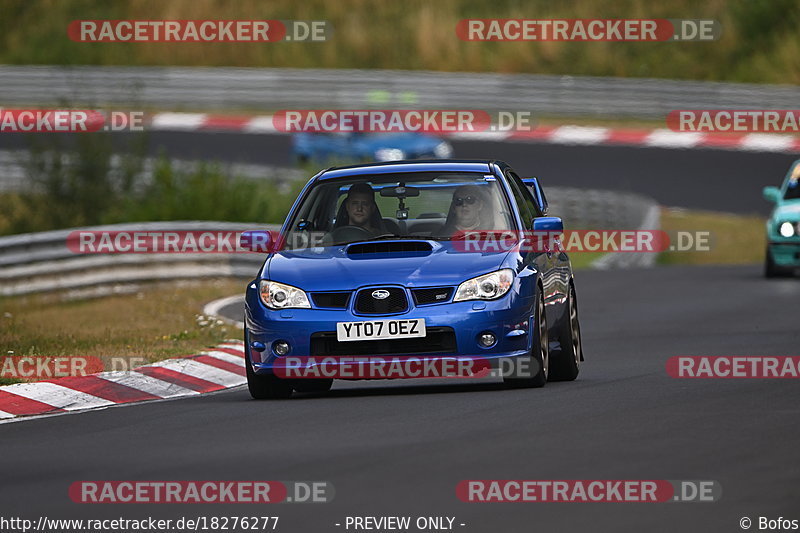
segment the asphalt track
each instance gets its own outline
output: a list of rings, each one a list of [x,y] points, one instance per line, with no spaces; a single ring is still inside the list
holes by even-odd
[[[287,401],[253,401],[243,388],[193,399],[159,402],[0,425],[0,516],[124,518],[279,514],[279,532],[342,532],[345,516],[456,516],[456,530],[476,532],[561,531],[739,531],[740,517],[799,518],[800,476],[797,451],[800,434],[800,391],[795,380],[678,380],[666,376],[665,362],[672,355],[792,355],[800,344],[796,317],[800,286],[796,280],[765,281],[756,267],[675,267],[644,270],[579,272],[577,282],[587,360],[577,382],[548,384],[544,389],[506,390],[494,383],[447,382],[337,382],[330,395],[306,395]],[[333,483],[337,491],[333,503],[267,506],[80,505],[70,502],[66,489],[76,480],[131,480],[325,480]],[[504,503],[462,503],[456,499],[455,485],[464,479],[703,479],[720,481],[723,499],[714,503]],[[242,308],[234,305],[223,312],[239,319]]]
[[[454,516],[464,532],[581,531],[740,531],[740,517],[759,517],[800,519],[800,460],[796,451],[800,438],[800,391],[795,380],[677,380],[666,376],[665,361],[673,355],[798,355],[798,280],[765,280],[754,267],[664,267],[645,270],[578,272],[577,286],[587,360],[576,383],[552,383],[540,390],[507,390],[497,383],[404,381],[338,382],[328,396],[303,395],[285,402],[254,402],[243,388],[191,399],[150,403],[0,425],[0,517],[117,518],[280,515],[279,532],[342,532],[345,516]],[[794,157],[786,154],[612,147],[584,147],[521,143],[457,142],[457,157],[497,157],[552,184],[633,190],[654,196],[663,204],[742,212],[766,212],[760,186],[777,183]],[[67,488],[77,480],[326,480],[337,488],[334,502],[326,504],[283,504],[272,506],[77,505],[68,498]],[[454,493],[457,482],[467,479],[712,479],[722,484],[722,499],[715,503],[617,504],[552,503],[481,504],[460,502]],[[217,155],[221,160],[286,163],[289,139],[279,136],[163,133],[153,136],[174,157]],[[241,307],[225,308],[226,315],[240,319]]]
[[[524,176],[539,176],[545,186],[566,186],[639,192],[651,196],[662,205],[742,213],[768,214],[770,206],[761,196],[763,186],[780,184],[791,163],[800,155],[778,152],[754,152],[704,148],[678,149],[609,145],[565,145],[536,142],[452,140],[455,158],[491,158],[504,160]],[[148,133],[150,154],[186,159],[213,159],[223,162],[255,163],[284,166],[291,165],[291,141],[288,135],[264,134],[154,131]],[[20,149],[29,147],[28,136],[21,134],[4,134],[0,139],[0,149]],[[129,143],[135,134],[117,133],[115,139],[121,149]],[[59,134],[44,134],[43,139],[59,138]],[[71,142],[71,138],[62,136],[63,142]]]

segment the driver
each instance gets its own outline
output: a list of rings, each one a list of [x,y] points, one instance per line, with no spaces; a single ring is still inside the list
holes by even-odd
[[[375,201],[373,188],[368,183],[359,183],[351,186],[345,199],[339,209],[333,229],[348,226],[355,226],[364,229],[374,236],[389,233],[385,225]]]

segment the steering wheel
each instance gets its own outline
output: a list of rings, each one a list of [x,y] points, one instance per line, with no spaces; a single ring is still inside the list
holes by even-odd
[[[342,226],[333,230],[330,235],[334,243],[338,243],[347,242],[371,238],[373,234],[368,230],[359,226],[348,225],[346,226]]]

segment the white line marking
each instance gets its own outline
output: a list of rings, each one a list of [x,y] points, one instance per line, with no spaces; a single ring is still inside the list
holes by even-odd
[[[207,116],[206,114],[194,113],[159,113],[154,115],[151,121],[150,128],[156,130],[194,130],[199,128],[204,122]]]
[[[739,146],[742,150],[761,151],[787,151],[792,149],[795,138],[790,135],[764,134],[749,134],[743,138]]]
[[[114,402],[110,401],[52,383],[42,382],[35,383],[26,383],[11,385],[3,388],[3,390],[32,400],[38,401],[57,408],[61,408],[67,410],[75,410],[114,405]]]
[[[567,144],[596,144],[604,142],[610,136],[610,132],[609,128],[597,127],[567,126],[562,126],[553,131],[548,140],[552,142]]]
[[[190,359],[174,359],[155,363],[150,366],[158,366],[227,387],[231,387],[239,385],[246,381],[244,377],[234,373]]]
[[[214,358],[231,363],[244,368],[244,361],[243,357],[230,354],[225,352],[215,351],[210,351],[206,352],[201,352],[201,355],[207,355]]]
[[[511,136],[512,132],[506,131],[476,131],[474,132],[453,132],[446,135],[449,138],[467,140],[504,140]]]
[[[198,392],[166,381],[139,373],[135,372],[107,372],[98,374],[98,377],[111,382],[127,386],[140,391],[148,393],[161,398],[170,398],[198,394]]]
[[[219,348],[223,348],[228,349],[235,350],[242,353],[242,357],[244,354],[244,345],[245,344],[242,343],[238,344],[221,344],[216,347]]]
[[[0,411],[0,419],[8,418],[12,418],[16,416],[16,415],[2,411]]]
[[[280,132],[274,125],[273,120],[273,116],[255,116],[244,126],[243,131],[253,133],[267,133]]]
[[[646,136],[643,144],[649,146],[673,148],[686,148],[693,147],[702,141],[704,134],[696,132],[676,132],[671,130],[661,129],[657,129]]]

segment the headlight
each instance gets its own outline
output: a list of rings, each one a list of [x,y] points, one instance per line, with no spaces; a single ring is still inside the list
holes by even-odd
[[[300,289],[287,285],[267,280],[261,280],[259,284],[259,293],[262,303],[270,309],[299,308],[311,308],[310,304],[305,292]]]
[[[391,148],[385,148],[383,149],[378,149],[375,153],[375,159],[378,161],[390,161],[401,160],[405,158],[405,154],[401,149]]]
[[[434,152],[435,156],[439,158],[446,159],[451,157],[453,152],[452,148],[450,144],[446,142],[442,142],[434,148]]]
[[[514,274],[513,270],[509,269],[504,269],[487,274],[471,279],[460,284],[453,301],[482,300],[489,300],[499,298],[508,292],[512,285]]]
[[[783,222],[779,227],[779,232],[782,237],[792,237],[795,233],[795,229],[793,224],[789,222]]]

